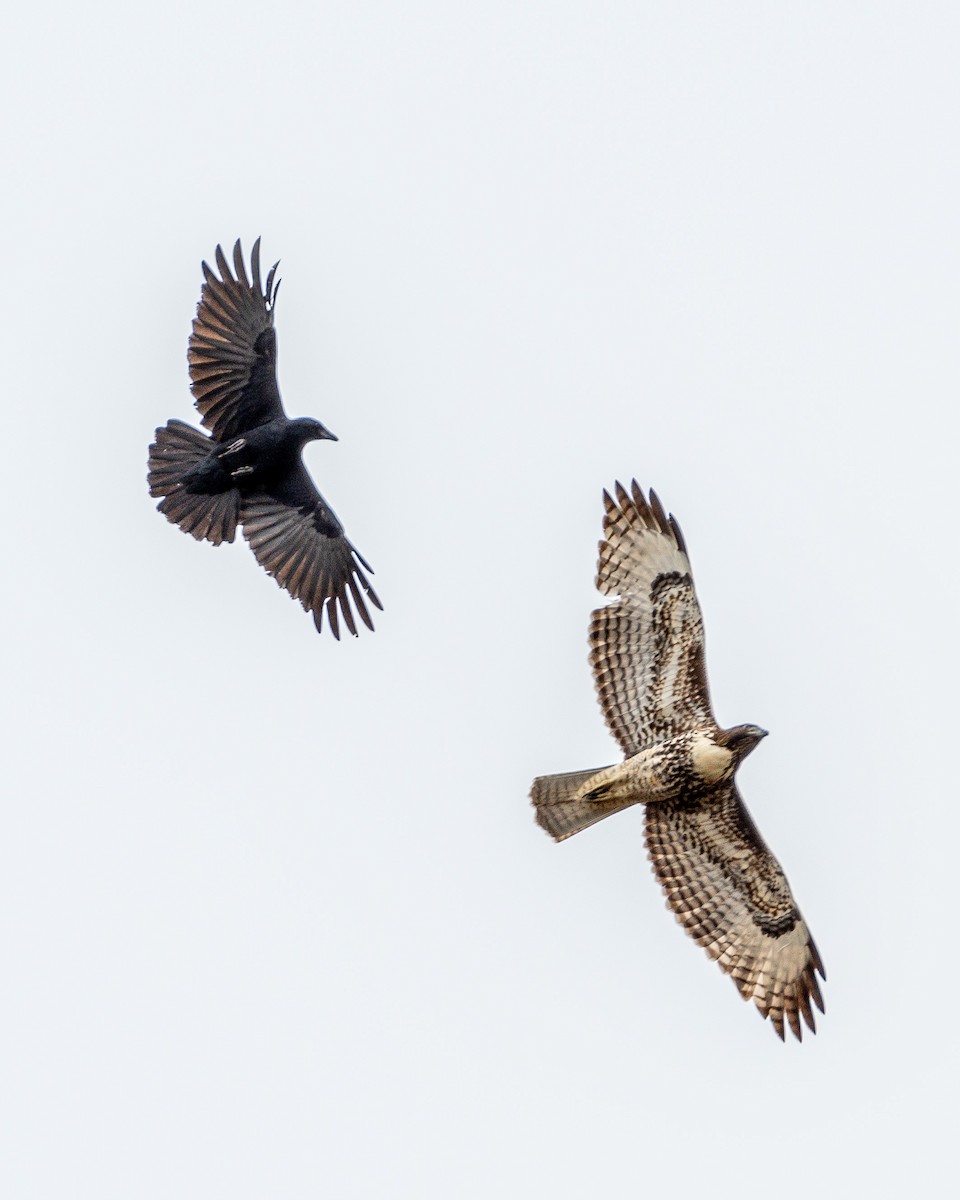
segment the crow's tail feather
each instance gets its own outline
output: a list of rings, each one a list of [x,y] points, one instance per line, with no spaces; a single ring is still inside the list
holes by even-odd
[[[148,480],[151,496],[162,498],[158,508],[167,518],[198,540],[207,539],[215,545],[234,540],[240,513],[240,492],[234,488],[218,492],[195,491],[186,477],[207,458],[214,443],[205,434],[178,420],[172,420],[156,431],[156,440],[150,447]]]

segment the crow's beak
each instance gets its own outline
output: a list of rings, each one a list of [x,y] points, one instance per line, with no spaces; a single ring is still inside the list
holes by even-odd
[[[338,441],[337,436],[321,425],[321,439],[326,440]]]

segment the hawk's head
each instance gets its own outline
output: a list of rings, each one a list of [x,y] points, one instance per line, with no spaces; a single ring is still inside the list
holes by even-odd
[[[742,761],[769,732],[755,725],[745,724],[721,731],[716,738],[718,744],[724,746],[731,751],[736,762]]]

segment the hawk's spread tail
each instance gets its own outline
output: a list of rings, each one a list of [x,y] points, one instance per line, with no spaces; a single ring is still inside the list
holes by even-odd
[[[172,420],[156,431],[156,442],[150,446],[148,479],[151,496],[163,498],[158,508],[168,519],[199,540],[206,539],[216,545],[234,540],[240,512],[240,494],[235,488],[213,494],[198,490],[187,479],[206,460],[215,443],[203,433],[180,421]]]
[[[606,774],[611,768],[600,768],[591,770],[558,774],[535,778],[530,795],[536,810],[536,820],[555,840],[561,841],[601,820],[607,816],[631,806],[636,800],[621,797],[609,800],[588,798],[590,791],[589,782]]]

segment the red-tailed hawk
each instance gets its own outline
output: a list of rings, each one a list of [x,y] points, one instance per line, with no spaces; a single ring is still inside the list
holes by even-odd
[[[739,764],[767,733],[753,724],[721,730],[712,713],[705,668],[703,624],[684,541],[674,516],[667,516],[653,490],[648,501],[634,480],[630,494],[617,482],[615,500],[604,492],[605,513],[596,587],[613,601],[593,613],[590,627],[591,661],[600,702],[608,727],[627,757],[614,767],[536,778],[531,793],[538,823],[559,842],[633,803],[645,805],[647,850],[670,907],[686,930],[734,980],[743,998],[752,1000],[783,1040],[786,1021],[798,1040],[803,1036],[800,1016],[815,1033],[811,1001],[824,1012],[816,973],[825,979],[823,964],[780,866],[763,841],[738,792],[734,777]]]

